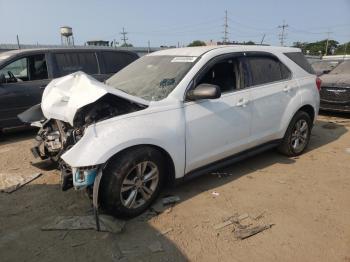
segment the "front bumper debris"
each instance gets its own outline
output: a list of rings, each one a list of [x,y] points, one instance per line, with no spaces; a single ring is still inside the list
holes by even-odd
[[[77,168],[72,168],[73,185],[75,189],[79,190],[93,185],[95,180],[96,175],[98,174],[99,168],[98,166],[93,166],[89,167]]]

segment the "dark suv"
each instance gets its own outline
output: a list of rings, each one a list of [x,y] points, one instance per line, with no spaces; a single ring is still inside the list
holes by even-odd
[[[17,50],[0,53],[0,131],[24,125],[16,116],[33,105],[40,103],[43,91],[48,83],[54,78],[60,77],[78,71],[82,71],[93,76],[100,81],[104,81],[118,71],[138,58],[138,54],[127,51],[103,49],[71,48],[64,48],[60,49],[35,49]]]

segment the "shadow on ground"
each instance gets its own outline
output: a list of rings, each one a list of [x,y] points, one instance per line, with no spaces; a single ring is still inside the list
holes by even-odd
[[[161,234],[147,222],[148,217],[144,215],[127,222],[124,233],[117,235],[92,231],[72,231],[68,233],[59,231],[45,232],[40,230],[41,226],[49,222],[51,217],[62,215],[82,215],[91,214],[91,203],[83,193],[71,190],[67,192],[61,192],[58,185],[34,185],[30,184],[11,194],[0,193],[0,204],[2,212],[0,214],[0,252],[2,261],[18,261],[24,258],[28,261],[141,261],[187,261],[187,259],[175,244],[166,237]],[[277,163],[287,165],[297,162],[297,158],[288,158],[279,154],[275,150],[271,150],[218,171],[232,175],[219,179],[218,175],[208,174],[197,178],[176,187],[164,189],[162,195],[173,194],[179,195],[182,202],[204,192],[234,181],[234,180],[251,173]],[[313,130],[308,152],[318,149],[340,138],[347,130],[344,125],[328,121],[318,120]],[[32,131],[18,135],[12,134],[7,137],[8,141],[2,141],[0,145],[20,141],[32,136]],[[152,252],[149,247],[154,243],[161,243],[163,252]]]

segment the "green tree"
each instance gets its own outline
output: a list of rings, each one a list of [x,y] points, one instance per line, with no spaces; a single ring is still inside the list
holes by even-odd
[[[187,46],[189,47],[202,46],[206,46],[206,43],[202,41],[198,40],[196,40],[194,41]]]
[[[124,43],[120,46],[123,47],[133,47],[133,45],[129,43]]]

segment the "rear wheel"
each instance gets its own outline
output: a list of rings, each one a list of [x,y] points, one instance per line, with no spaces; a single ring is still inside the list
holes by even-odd
[[[311,133],[312,123],[310,116],[306,112],[302,111],[298,111],[293,118],[290,123],[281,144],[278,148],[280,152],[288,156],[297,156],[303,153],[306,148],[309,142]]]
[[[104,170],[101,182],[100,195],[100,201],[102,209],[117,217],[126,218],[134,217],[144,212],[157,197],[163,184],[164,178],[165,168],[164,164],[165,160],[162,154],[157,150],[151,147],[142,147],[129,150],[112,158]]]

